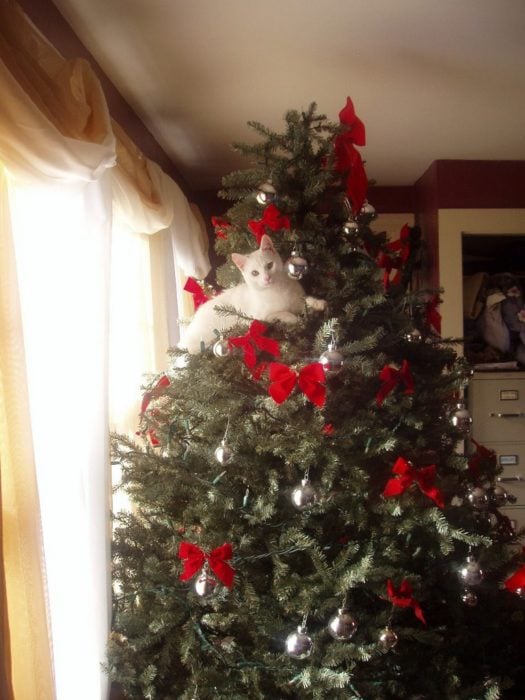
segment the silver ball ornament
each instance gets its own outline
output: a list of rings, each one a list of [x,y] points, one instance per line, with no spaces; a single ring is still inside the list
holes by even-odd
[[[355,236],[359,231],[359,226],[358,222],[351,218],[342,224],[342,232],[347,236]]]
[[[422,338],[422,333],[415,327],[405,333],[404,336],[405,340],[409,343],[417,343],[421,342]]]
[[[308,264],[306,260],[302,257],[294,250],[286,263],[286,268],[288,276],[293,279],[300,280],[306,273],[308,269]]]
[[[232,350],[231,346],[227,340],[221,337],[213,346],[213,353],[216,357],[221,358],[225,357],[231,354]]]
[[[480,487],[474,487],[468,492],[467,499],[474,509],[478,510],[485,510],[489,505],[489,496],[487,492],[484,488]]]
[[[257,202],[263,205],[267,205],[275,201],[277,197],[277,194],[275,189],[270,181],[266,181],[260,185],[257,192],[256,197]]]
[[[344,608],[340,608],[334,616],[329,621],[327,627],[329,633],[335,640],[348,640],[353,636],[357,629],[357,623],[355,619],[348,610]]]
[[[458,403],[455,411],[452,416],[451,421],[453,426],[459,430],[465,436],[469,434],[471,428],[472,420],[470,414],[463,403]]]
[[[217,585],[217,580],[210,575],[208,571],[202,570],[198,576],[195,580],[194,585],[194,589],[197,594],[202,597],[208,596],[214,593]]]
[[[307,658],[311,654],[313,647],[313,641],[307,633],[306,627],[302,626],[298,626],[297,631],[290,634],[286,639],[285,646],[286,644],[286,652],[291,658],[302,659]]]
[[[469,607],[475,607],[478,602],[478,596],[474,591],[466,589],[461,598],[463,603]]]
[[[459,569],[459,576],[465,585],[470,586],[477,586],[483,581],[484,575],[479,564],[471,554],[467,558],[466,563]]]
[[[292,497],[292,503],[300,510],[304,509],[315,504],[317,500],[317,495],[314,489],[311,485],[308,479],[303,479],[300,486],[297,486],[292,492],[291,499]]]
[[[510,503],[516,503],[517,498],[513,495],[508,492],[501,484],[497,484],[488,490],[488,498],[492,504],[499,508],[504,506]]]
[[[215,451],[215,458],[221,465],[225,465],[232,461],[234,455],[233,450],[229,447],[223,438],[219,447]]]
[[[398,640],[398,636],[394,630],[393,631],[388,625],[381,633],[379,637],[379,641],[385,650],[389,650],[396,646]]]
[[[344,360],[343,356],[336,348],[335,343],[328,343],[328,349],[322,353],[319,359],[324,371],[327,376],[331,376],[340,372],[343,367]]]
[[[377,218],[377,214],[375,208],[366,200],[365,200],[362,207],[360,211],[360,216],[368,218],[373,219]]]

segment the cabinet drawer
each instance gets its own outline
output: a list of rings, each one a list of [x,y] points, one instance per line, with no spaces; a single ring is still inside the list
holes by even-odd
[[[474,438],[484,443],[489,442],[509,442],[525,441],[525,379],[522,374],[505,374],[501,376],[477,378],[471,380],[468,391],[468,402],[472,420],[472,434]]]

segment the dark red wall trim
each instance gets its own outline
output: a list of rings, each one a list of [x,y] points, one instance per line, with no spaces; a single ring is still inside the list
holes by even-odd
[[[438,207],[443,209],[450,208],[525,208],[525,161],[513,161],[439,160],[435,162],[437,169],[437,191]]]

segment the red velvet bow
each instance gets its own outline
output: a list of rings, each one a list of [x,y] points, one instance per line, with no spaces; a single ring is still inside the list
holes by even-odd
[[[435,329],[435,330],[439,335],[441,332],[441,316],[437,308],[440,302],[439,297],[435,296],[426,304],[426,321],[428,325]]]
[[[184,290],[192,294],[194,303],[195,310],[199,308],[199,306],[206,302],[209,298],[204,292],[201,287],[196,280],[190,277],[187,280],[184,287]]]
[[[334,138],[335,169],[339,172],[347,174],[346,189],[348,197],[352,204],[352,210],[355,216],[359,213],[365,200],[368,187],[368,181],[361,156],[354,145],[365,146],[365,128],[363,122],[356,116],[352,100],[348,96],[346,104],[339,114],[340,123],[348,128]]]
[[[387,253],[381,252],[377,259],[378,266],[384,270],[383,275],[383,286],[385,291],[388,290],[391,283],[398,284],[400,277],[400,273],[399,269],[391,280],[390,277],[392,270],[397,268],[397,261]]]
[[[145,413],[148,407],[151,400],[160,394],[162,389],[170,385],[170,380],[166,375],[162,375],[153,388],[148,391],[144,393],[141,405],[141,413]]]
[[[350,136],[353,143],[359,146],[364,146],[366,142],[365,127],[362,121],[356,115],[353,103],[350,97],[347,96],[346,104],[339,113],[339,119],[341,124],[348,126],[350,130],[347,132]]]
[[[399,588],[396,590],[391,580],[387,579],[387,588],[388,598],[394,606],[406,608],[410,607],[413,608],[415,616],[426,625],[426,621],[419,603],[415,599],[412,595],[413,591],[412,587],[406,579],[403,580]]]
[[[524,565],[519,569],[504,582],[504,586],[510,591],[515,593],[519,589],[525,589],[525,565]]]
[[[298,373],[281,363],[271,363],[269,367],[269,372],[270,384],[268,389],[269,393],[276,403],[280,404],[286,400],[298,382],[300,389],[312,403],[319,407],[324,406],[326,398],[325,373],[321,363],[313,363],[302,368]]]
[[[473,478],[478,478],[480,469],[481,462],[486,459],[490,459],[493,463],[496,459],[496,453],[482,445],[472,438],[469,439],[476,446],[476,451],[469,456],[467,464],[470,472]]]
[[[382,405],[387,395],[398,385],[402,383],[405,387],[404,394],[414,394],[414,382],[409,368],[409,364],[407,360],[403,360],[400,370],[386,364],[381,371],[379,377],[383,383],[376,395],[376,402],[378,406]]]
[[[243,336],[231,338],[227,341],[232,345],[243,349],[245,365],[252,370],[256,367],[256,348],[267,352],[277,358],[280,354],[279,344],[276,340],[262,336],[268,326],[257,320],[253,320],[247,333]]]
[[[212,216],[211,218],[212,224],[214,227],[217,238],[227,239],[227,231],[231,224],[224,218]]]
[[[257,244],[260,245],[262,237],[266,232],[266,227],[273,231],[277,231],[283,229],[290,229],[290,221],[288,216],[282,215],[276,206],[273,203],[268,205],[265,209],[261,220],[250,220],[248,223],[248,227],[252,233],[256,236]]]
[[[226,586],[230,588],[233,584],[234,570],[226,561],[232,558],[232,548],[230,544],[226,543],[208,553],[205,552],[195,545],[187,542],[180,542],[178,555],[180,559],[184,560],[184,569],[179,578],[184,581],[189,579],[200,570],[206,561],[208,561],[210,568],[220,581]]]
[[[410,255],[410,230],[408,224],[405,224],[400,231],[400,237],[395,241],[390,242],[387,246],[388,249],[393,252],[399,252],[399,259],[401,264],[406,263]]]
[[[394,497],[400,495],[406,491],[412,484],[416,483],[422,492],[434,501],[440,508],[444,507],[443,493],[434,485],[436,470],[436,466],[434,465],[418,469],[413,468],[404,458],[399,457],[396,461],[392,469],[392,473],[396,474],[396,477],[389,479],[382,494],[387,497]]]

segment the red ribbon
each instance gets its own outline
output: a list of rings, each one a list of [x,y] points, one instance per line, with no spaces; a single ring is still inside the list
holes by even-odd
[[[335,169],[339,172],[347,174],[346,189],[348,197],[352,203],[352,210],[355,215],[359,214],[364,203],[368,187],[368,181],[361,156],[355,145],[364,146],[366,141],[364,124],[356,115],[352,100],[348,96],[346,104],[339,114],[340,123],[348,128],[334,138]]]
[[[199,308],[199,306],[206,302],[209,298],[204,292],[201,287],[196,280],[190,277],[187,280],[184,287],[184,290],[192,294],[194,303],[195,310]]]
[[[323,367],[321,363],[313,363],[304,367],[297,373],[286,365],[279,363],[270,363],[269,368],[269,372],[270,384],[268,389],[269,393],[276,403],[280,404],[286,400],[297,384],[301,390],[312,403],[319,407],[324,406],[326,399],[325,374]]]
[[[180,542],[178,555],[184,562],[184,569],[179,578],[184,581],[189,579],[200,570],[206,561],[209,563],[210,568],[220,581],[229,588],[233,585],[234,570],[226,561],[232,558],[232,548],[230,544],[226,543],[208,553],[205,552],[195,545],[187,542]]]
[[[396,590],[391,580],[387,579],[387,590],[388,598],[394,606],[405,608],[411,607],[414,611],[415,616],[426,625],[426,621],[422,610],[417,600],[412,596],[413,590],[409,582],[405,578],[401,583],[400,587]]]
[[[162,375],[155,385],[152,389],[144,393],[141,405],[141,413],[145,413],[152,399],[162,393],[162,389],[170,385],[170,380],[166,375]]]
[[[383,278],[383,284],[385,291],[388,290],[390,283],[398,284],[401,277],[401,269],[408,259],[410,254],[410,229],[406,223],[401,230],[399,239],[391,242],[387,245],[387,250],[393,253],[398,253],[398,255],[393,256],[388,253],[383,252],[378,256],[377,263],[379,267],[384,269]],[[390,273],[395,269],[397,272],[391,280]]]
[[[386,364],[381,371],[379,377],[383,383],[376,395],[376,402],[378,406],[382,405],[387,395],[399,384],[404,384],[405,388],[404,393],[408,395],[414,393],[414,382],[409,368],[409,364],[407,360],[403,360],[400,370]]]
[[[214,227],[217,238],[227,239],[228,228],[232,225],[225,219],[220,217],[212,216],[211,219],[212,224]]]
[[[290,221],[288,216],[282,215],[277,207],[272,202],[264,209],[262,220],[250,220],[247,225],[250,230],[256,237],[257,245],[260,245],[262,237],[266,234],[266,227],[273,231],[277,231],[283,229],[290,229]]]
[[[393,497],[403,494],[413,483],[417,484],[422,492],[436,503],[440,508],[444,508],[444,501],[442,492],[434,485],[436,470],[436,466],[434,465],[418,469],[413,468],[410,463],[403,458],[399,457],[392,468],[392,472],[396,477],[389,479],[382,494],[387,497]]]
[[[280,354],[279,344],[276,340],[262,336],[268,326],[257,320],[253,320],[247,333],[243,336],[228,339],[229,344],[243,349],[244,357],[244,363],[249,369],[254,370],[257,361],[256,354],[256,348],[267,352],[277,358]],[[260,376],[262,372],[262,368],[258,375]]]
[[[514,593],[519,589],[525,589],[525,565],[524,565],[519,569],[504,582],[504,586],[510,591]]]
[[[435,296],[426,304],[426,321],[428,325],[435,329],[435,330],[439,335],[441,332],[441,316],[437,308],[440,302],[439,297]]]

